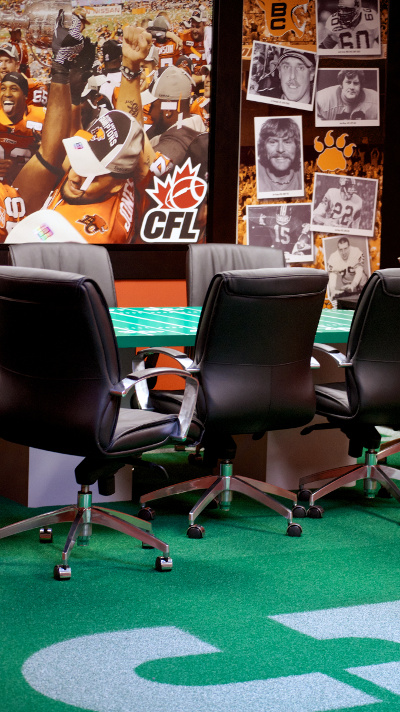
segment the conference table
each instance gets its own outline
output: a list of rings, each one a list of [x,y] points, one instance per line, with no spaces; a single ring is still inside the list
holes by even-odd
[[[163,346],[194,346],[201,311],[201,307],[147,307],[145,308],[111,308],[110,312],[117,340],[117,344],[121,348]],[[315,337],[315,343],[346,343],[354,312],[350,310],[323,309]]]

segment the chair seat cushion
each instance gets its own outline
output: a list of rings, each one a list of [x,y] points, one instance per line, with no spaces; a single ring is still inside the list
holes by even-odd
[[[114,454],[130,452],[141,452],[147,449],[154,449],[164,444],[172,434],[178,434],[178,419],[177,414],[165,414],[149,411],[120,408],[119,415],[112,442],[107,450],[107,454]]]
[[[152,390],[151,389],[149,399],[149,406],[158,412],[163,413],[178,413],[181,406],[183,395],[183,391],[177,390],[172,391]],[[190,426],[187,438],[189,441],[196,442],[200,440],[204,428],[195,410]]]
[[[342,382],[336,383],[320,384],[315,386],[315,390],[317,403],[316,412],[321,415],[326,415],[350,418],[355,415],[350,408],[347,393],[346,383]]]

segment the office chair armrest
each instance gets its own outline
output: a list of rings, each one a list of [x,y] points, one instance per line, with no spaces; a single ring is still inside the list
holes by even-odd
[[[151,377],[165,375],[176,375],[185,379],[185,388],[180,410],[178,416],[179,428],[179,432],[173,436],[172,440],[185,441],[192,419],[197,400],[198,386],[198,381],[192,374],[187,371],[180,369],[163,367],[159,368],[142,369],[131,373],[112,388],[110,392],[121,397],[129,392],[133,386],[135,388],[138,402],[140,409],[146,409],[149,393],[146,382]]]
[[[144,367],[145,358],[154,354],[162,354],[170,357],[177,361],[186,371],[195,372],[199,370],[198,367],[193,367],[193,363],[192,359],[182,352],[168,347],[160,347],[150,348],[139,350],[132,360],[132,365],[136,371]]]
[[[319,344],[314,344],[314,349],[317,350],[322,351],[335,360],[339,367],[344,368],[352,366],[352,362],[349,362],[344,354],[334,347],[330,345],[326,344],[322,344],[318,343]]]

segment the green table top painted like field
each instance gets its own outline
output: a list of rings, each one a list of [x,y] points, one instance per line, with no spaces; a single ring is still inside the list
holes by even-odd
[[[112,308],[110,312],[119,347],[184,346],[190,346],[194,344],[201,311],[201,307],[147,307],[145,308]],[[354,312],[350,310],[331,310],[325,309],[322,313],[315,340],[316,343],[343,343],[347,341],[349,330]]]

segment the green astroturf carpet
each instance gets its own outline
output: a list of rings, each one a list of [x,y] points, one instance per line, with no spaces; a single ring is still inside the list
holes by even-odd
[[[0,653],[0,711],[63,712],[74,709],[113,712],[312,712],[335,709],[386,712],[400,709],[400,506],[392,499],[365,500],[360,488],[344,488],[323,500],[325,512],[323,520],[302,519],[303,535],[299,539],[286,536],[286,520],[257,503],[236,494],[229,513],[213,509],[198,519],[207,531],[202,541],[186,538],[187,513],[198,495],[193,493],[157,501],[154,533],[170,545],[173,571],[160,573],[154,569],[156,550],[142,550],[139,543],[119,533],[96,526],[89,547],[75,548],[71,556],[72,580],[57,582],[52,577],[53,564],[59,563],[69,524],[54,525],[54,543],[40,545],[36,530],[0,541],[1,648]],[[173,482],[200,475],[201,471],[187,465],[187,452],[146,456],[165,465]],[[0,526],[37,513],[3,498],[0,502]],[[111,507],[136,515],[137,503],[110,503]],[[155,476],[147,489],[163,485]],[[147,491],[137,473],[136,488]]]

